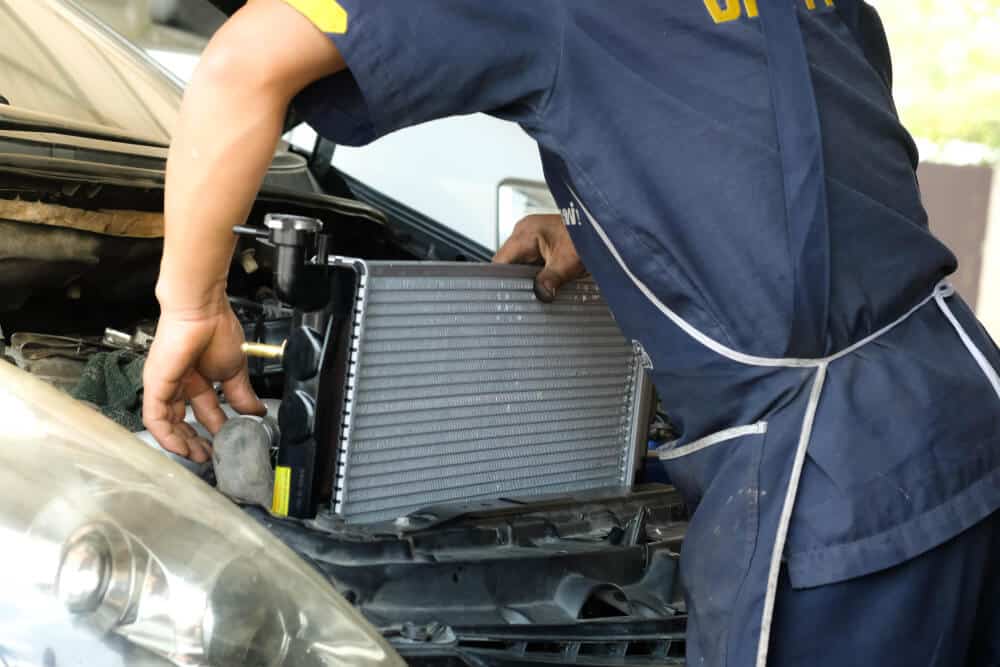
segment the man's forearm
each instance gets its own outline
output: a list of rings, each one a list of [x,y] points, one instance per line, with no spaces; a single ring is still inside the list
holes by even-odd
[[[163,307],[178,310],[202,310],[216,304],[223,293],[234,244],[231,228],[245,220],[271,160],[280,134],[286,103],[273,93],[267,94],[240,86],[238,82],[220,83],[212,73],[203,70],[195,78],[187,94],[168,160],[165,211],[167,230],[157,294]]]
[[[157,295],[164,310],[206,313],[223,302],[227,274],[235,241],[231,227],[244,222],[272,159],[289,102],[296,93],[311,82],[343,68],[343,62],[332,43],[296,11],[277,0],[255,0],[242,10],[213,38],[186,93],[168,160],[165,203],[166,237]],[[289,34],[298,48],[288,50]],[[248,43],[257,47],[248,52]]]

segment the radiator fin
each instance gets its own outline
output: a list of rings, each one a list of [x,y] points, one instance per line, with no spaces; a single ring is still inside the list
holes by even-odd
[[[622,335],[593,281],[580,281],[563,289],[554,305],[541,304],[533,297],[531,272],[505,267],[370,263],[365,266],[357,303],[355,348],[336,481],[335,512],[352,522],[385,521],[433,504],[631,487],[629,460],[634,457],[640,369],[640,357]]]

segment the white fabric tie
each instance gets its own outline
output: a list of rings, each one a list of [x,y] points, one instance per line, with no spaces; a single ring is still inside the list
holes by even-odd
[[[934,298],[939,308],[952,325],[970,354],[975,360],[992,386],[999,399],[1000,397],[1000,376],[976,344],[971,339],[965,329],[955,316],[947,302],[947,298],[955,294],[953,286],[947,283],[941,283],[935,290]]]

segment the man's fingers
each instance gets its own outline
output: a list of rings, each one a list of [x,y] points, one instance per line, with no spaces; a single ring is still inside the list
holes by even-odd
[[[493,258],[493,263],[506,264],[533,263],[541,259],[538,249],[537,237],[531,234],[523,233],[516,233],[506,241]]]
[[[198,436],[196,431],[189,424],[183,423],[172,425],[172,430],[163,440],[161,444],[167,450],[196,462],[203,463],[211,459],[211,446],[205,439]]]
[[[185,381],[185,393],[191,404],[196,419],[201,424],[213,435],[219,431],[226,421],[226,417],[220,406],[216,393],[211,384],[206,381],[203,376],[196,372],[191,372]]]
[[[173,423],[169,421],[158,420],[148,423],[147,428],[165,450],[199,463],[204,463],[211,458],[211,446],[209,442],[198,435],[194,428],[185,422]]]
[[[171,418],[173,423],[183,422],[186,417],[186,404],[182,397],[181,399],[176,400],[171,403]]]
[[[542,301],[548,303],[554,299],[559,289],[566,283],[584,276],[586,271],[568,235],[563,238],[557,239],[555,245],[550,248],[543,245],[542,249],[546,261],[545,266],[536,277],[534,290],[537,297]]]
[[[544,260],[544,267],[536,277],[534,289],[537,298],[541,301],[548,303],[554,300],[557,292],[565,283],[585,275],[585,271],[560,216],[555,214],[549,215],[534,215],[526,217],[515,226],[514,232],[508,240],[500,249],[494,258],[494,263],[527,263]]]
[[[207,440],[199,436],[196,430],[189,424],[185,422],[181,422],[173,425],[173,435],[178,437],[183,441],[187,453],[183,455],[193,461],[200,463],[206,462],[211,456],[211,447]]]
[[[238,413],[262,416],[266,414],[267,408],[257,396],[250,382],[246,367],[244,367],[237,375],[222,384],[224,394],[228,402]]]
[[[187,439],[180,432],[175,429],[176,425],[169,422],[160,421],[146,424],[150,432],[161,446],[166,450],[183,457],[190,457],[190,450]]]
[[[511,235],[499,250],[493,259],[493,263],[518,264],[530,264],[539,263],[544,257],[544,249],[545,237],[551,234],[552,229],[564,230],[561,218],[558,214],[540,214],[526,216],[516,224]]]
[[[583,276],[584,272],[572,266],[564,268],[547,265],[536,276],[534,287],[534,291],[537,298],[546,303],[551,303],[555,298],[558,292],[565,284]]]
[[[535,278],[534,287],[534,292],[537,299],[545,303],[549,303],[553,302],[559,289],[567,280],[555,271],[547,267],[542,269]]]
[[[172,397],[160,398],[153,391],[145,394],[143,406],[143,422],[146,427],[160,445],[165,449],[181,456],[188,456],[189,452],[185,439],[175,431],[174,427],[177,422],[175,415],[177,404]],[[183,419],[183,402],[180,403],[182,413],[181,422]]]
[[[205,463],[211,459],[212,448],[209,442],[203,438],[199,437],[195,437],[187,441],[188,448],[190,453],[188,458],[198,463]]]
[[[172,423],[176,422],[175,407],[180,387],[180,383],[173,380],[174,371],[168,355],[161,352],[162,345],[157,345],[155,340],[144,368],[143,387],[143,422],[160,444],[164,445],[164,439],[170,432]]]
[[[552,302],[555,298],[557,293],[562,286],[585,275],[585,271],[579,262],[567,264],[556,262],[549,262],[537,275],[535,280],[534,291],[537,298],[546,303]]]

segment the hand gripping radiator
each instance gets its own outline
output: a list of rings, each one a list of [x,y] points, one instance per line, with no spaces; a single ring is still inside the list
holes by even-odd
[[[327,332],[320,392],[316,409],[317,431],[328,431],[330,464],[317,467],[318,474],[330,475],[329,495],[333,512],[352,524],[390,520],[426,507],[451,503],[631,488],[641,444],[645,441],[651,391],[642,351],[624,338],[594,283],[587,279],[564,287],[554,304],[540,304],[533,295],[534,268],[466,263],[369,262],[339,258],[331,260],[342,314]]]

